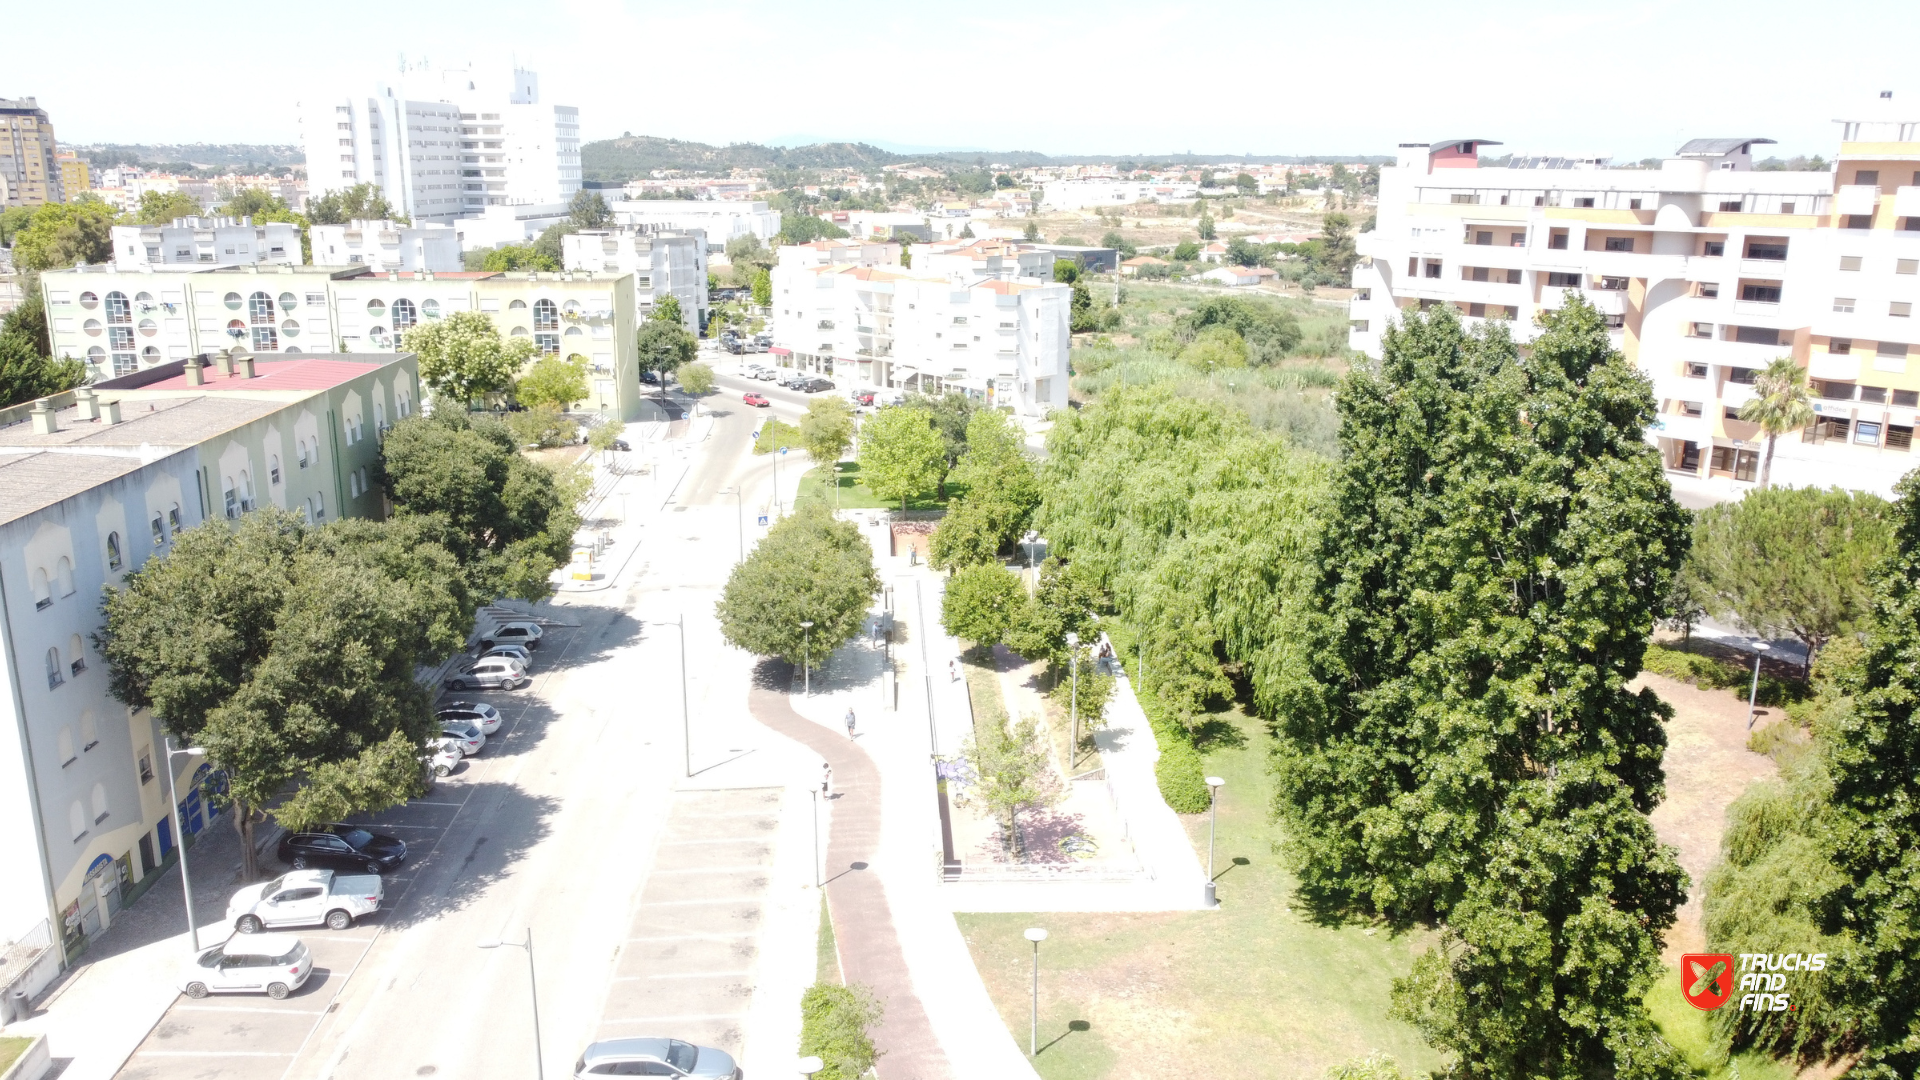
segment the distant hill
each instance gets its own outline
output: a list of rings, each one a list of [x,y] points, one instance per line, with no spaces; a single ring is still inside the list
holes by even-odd
[[[167,166],[185,165],[197,170],[246,171],[251,167],[268,169],[304,165],[304,149],[296,145],[274,144],[64,144],[60,146],[99,167],[118,165]]]
[[[655,169],[675,169],[689,172],[724,173],[734,168],[871,169],[891,164],[914,162],[936,167],[971,168],[992,164],[1028,167],[1117,163],[1183,165],[1230,161],[1260,164],[1302,164],[1332,161],[1390,164],[1393,158],[1366,155],[1258,156],[1219,154],[1052,156],[1032,151],[947,152],[909,155],[891,152],[866,143],[822,143],[785,148],[743,142],[717,148],[703,143],[647,136],[629,136],[591,142],[582,145],[582,165],[584,180],[610,184],[645,177]]]

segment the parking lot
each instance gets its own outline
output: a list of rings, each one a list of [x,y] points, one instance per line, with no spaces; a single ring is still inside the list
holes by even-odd
[[[413,883],[424,875],[445,879],[448,859],[472,860],[471,852],[453,851],[436,858],[441,845],[467,805],[480,791],[498,799],[500,785],[487,782],[489,770],[538,737],[549,712],[539,693],[546,674],[559,667],[571,647],[572,628],[551,626],[534,662],[534,688],[511,692],[467,690],[442,696],[441,700],[485,701],[501,711],[505,720],[479,756],[464,761],[423,797],[375,815],[362,815],[352,820],[374,831],[400,837],[408,846],[407,861],[387,877],[383,907],[344,932],[318,927],[291,929],[312,951],[316,968],[306,984],[279,1002],[260,994],[226,994],[195,1000],[180,996],[116,1075],[119,1080],[281,1080],[334,1007],[349,978],[380,936],[435,913],[434,887],[414,896]],[[285,868],[269,852],[262,871],[276,873]]]

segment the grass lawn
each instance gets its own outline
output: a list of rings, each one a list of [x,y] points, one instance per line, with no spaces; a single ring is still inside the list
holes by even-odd
[[[17,1037],[0,1037],[0,1073],[5,1073],[33,1042],[32,1038]]]
[[[883,501],[860,481],[860,464],[855,461],[836,462],[837,477],[830,477],[826,471],[818,467],[811,468],[802,475],[795,499],[796,504],[823,498],[829,507],[835,506],[835,494],[832,481],[838,480],[838,507],[842,509],[899,509],[898,501]],[[909,510],[943,509],[948,504],[932,490],[918,497],[910,498],[907,503]],[[963,489],[949,484],[948,497]]]
[[[1751,1052],[1736,1055],[1729,1061],[1722,1048],[1714,1048],[1707,1014],[1687,1004],[1681,992],[1679,971],[1670,967],[1648,995],[1647,1004],[1655,1024],[1664,1038],[1684,1055],[1698,1076],[1712,1080],[1791,1080],[1797,1074],[1794,1069],[1765,1055]]]
[[[817,961],[816,982],[837,984],[842,980],[837,955],[837,944],[823,890],[821,900],[820,922],[817,935]]]
[[[1045,927],[1051,935],[1041,948],[1039,1073],[1050,1080],[1166,1077],[1171,1062],[1181,1076],[1321,1077],[1329,1067],[1381,1050],[1410,1074],[1437,1069],[1442,1060],[1410,1026],[1387,1018],[1391,981],[1405,974],[1428,938],[1420,933],[1396,936],[1367,924],[1317,926],[1291,907],[1294,881],[1278,864],[1267,810],[1273,785],[1266,771],[1266,737],[1259,723],[1231,713],[1225,717],[1244,738],[1220,740],[1205,758],[1207,772],[1227,780],[1219,801],[1218,876],[1221,906],[1217,911],[1150,914],[966,914],[955,916],[996,1005],[1021,1046],[1027,1043],[1032,947],[1021,936],[1026,927]],[[1197,815],[1187,822],[1204,861],[1207,819]]]

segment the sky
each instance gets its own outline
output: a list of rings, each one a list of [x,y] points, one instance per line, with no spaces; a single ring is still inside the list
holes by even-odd
[[[76,31],[72,12],[44,0],[5,0],[9,47],[0,68],[0,97],[36,96],[64,143],[298,143],[300,99],[370,91],[407,63],[526,66],[540,73],[542,101],[578,106],[586,140],[641,133],[712,143],[841,140],[920,148],[1031,150],[1054,154],[1392,154],[1395,143],[1476,137],[1529,153],[1609,153],[1621,161],[1668,155],[1689,137],[1771,137],[1779,155],[1834,154],[1837,118],[1861,113],[1885,89],[1920,118],[1920,85],[1911,51],[1920,31],[1920,5],[1907,0],[1842,0],[1832,6],[1769,2],[1613,3],[1235,0],[942,5],[884,0],[688,3],[629,0],[553,0],[547,3],[334,0],[324,5],[174,1],[159,18],[150,4],[94,0],[87,23],[115,29],[106,37]]]

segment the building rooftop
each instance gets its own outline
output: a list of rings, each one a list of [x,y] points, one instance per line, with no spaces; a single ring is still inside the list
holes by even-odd
[[[55,411],[56,430],[48,434],[37,434],[30,419],[0,427],[0,462],[24,449],[110,452],[116,450],[169,451],[190,446],[285,408],[285,401],[262,398],[205,395],[157,398],[119,398],[121,421],[111,424],[102,419],[82,419],[77,404]],[[102,400],[115,401],[115,395],[102,394]],[[152,458],[152,452],[132,456]]]
[[[330,389],[367,373],[371,369],[395,363],[406,353],[385,354],[329,354],[277,360],[255,357],[255,378],[249,379],[224,374],[210,359],[203,371],[204,385],[196,387],[189,384],[185,374],[186,360],[174,361],[95,384],[93,388],[111,400],[114,391],[183,391],[197,393],[231,393],[309,392]]]
[[[8,523],[142,468],[149,461],[138,456],[52,453],[39,452],[0,455],[0,524]]]
[[[1693,139],[1681,146],[1677,152],[1679,156],[1719,156],[1738,151],[1742,151],[1751,144],[1774,144],[1776,140],[1754,137],[1741,137],[1739,138],[1711,138]]]

